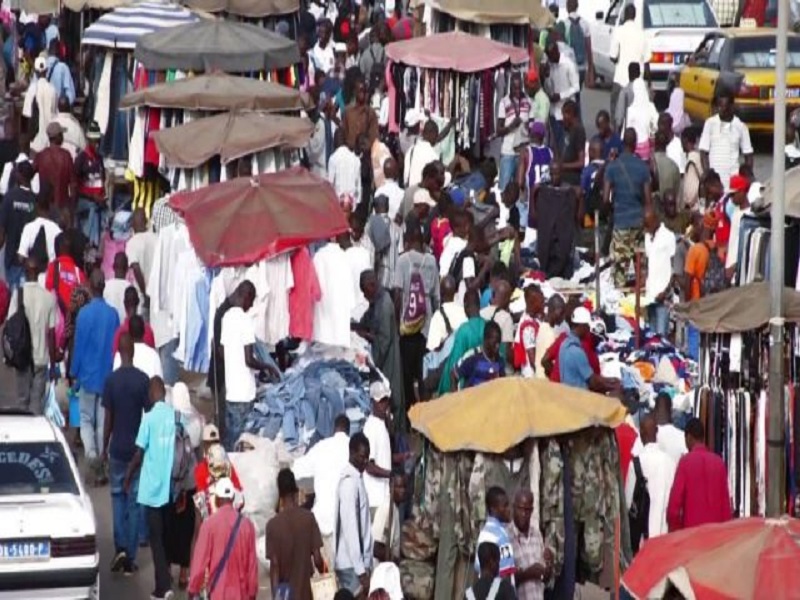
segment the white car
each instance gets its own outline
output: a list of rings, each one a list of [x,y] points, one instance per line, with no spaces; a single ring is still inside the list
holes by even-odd
[[[611,60],[612,40],[615,28],[622,24],[624,6],[633,2],[636,8],[636,24],[645,31],[651,56],[650,60],[651,88],[657,92],[666,92],[669,74],[686,62],[709,32],[719,30],[717,19],[708,0],[612,0],[605,12],[597,10],[592,28],[592,49],[596,75],[609,84],[613,82],[615,63]]]
[[[0,600],[56,600],[99,599],[99,553],[97,548],[95,515],[91,501],[83,486],[70,450],[61,432],[44,417],[16,414],[0,413]]]

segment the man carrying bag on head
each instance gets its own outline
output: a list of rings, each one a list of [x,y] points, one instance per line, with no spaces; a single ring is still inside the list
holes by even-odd
[[[201,524],[192,558],[188,592],[190,598],[205,598],[209,600],[232,599],[255,600],[258,593],[258,570],[255,540],[255,529],[251,521],[236,510],[233,506],[235,491],[234,485],[229,478],[222,478],[216,484],[215,491],[218,507],[217,511]],[[200,595],[203,590],[205,595]]]

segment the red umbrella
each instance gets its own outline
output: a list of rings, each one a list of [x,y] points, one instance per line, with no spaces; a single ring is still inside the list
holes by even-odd
[[[277,173],[265,174],[252,178],[240,178],[192,191],[172,195],[169,205],[184,217],[190,237],[199,258],[209,267],[249,264],[316,241],[333,237],[349,229],[332,186],[326,181],[300,167],[296,167]]]
[[[660,598],[667,581],[672,582],[685,597],[700,600],[721,600],[762,598],[772,600],[786,600],[800,597],[800,570],[796,567],[800,559],[800,521],[786,517],[781,519],[748,518],[693,528],[654,538],[646,542],[623,577],[623,586],[637,599]]]

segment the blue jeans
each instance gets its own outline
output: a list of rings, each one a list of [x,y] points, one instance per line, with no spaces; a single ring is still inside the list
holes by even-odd
[[[690,324],[687,323],[686,327],[687,345],[687,355],[695,361],[699,361],[700,343],[700,334],[699,330]]]
[[[336,569],[335,573],[340,589],[346,589],[355,595],[361,587],[359,579],[354,569],[348,569],[340,570]]]
[[[79,393],[80,417],[80,433],[81,439],[85,452],[85,456],[87,460],[98,458],[103,447],[104,411],[101,405],[101,395],[87,392],[81,389]]]
[[[14,264],[9,267],[6,267],[5,274],[6,282],[10,291],[21,286],[23,280],[24,270],[21,265]]]
[[[502,192],[509,182],[515,179],[518,166],[518,156],[516,155],[501,155],[499,170],[499,188]]]
[[[655,334],[662,336],[668,335],[669,327],[669,310],[667,306],[662,303],[652,303],[647,308],[649,325]]]
[[[77,207],[78,221],[82,231],[89,241],[94,246],[99,247],[102,230],[102,223],[104,208],[102,208],[95,202],[86,198],[79,198]]]
[[[173,355],[179,344],[179,340],[177,338],[161,346],[158,350],[162,365],[163,379],[166,385],[174,386],[178,380],[179,370],[178,362]]]
[[[246,402],[234,402],[226,401],[226,432],[223,446],[228,452],[232,452],[237,441],[244,429],[246,419],[254,405],[254,401]]]
[[[551,147],[557,154],[561,152],[563,148],[564,136],[565,132],[564,130],[563,121],[557,120],[553,117],[550,117],[550,124],[552,136],[551,139]]]
[[[135,561],[139,542],[139,526],[142,511],[136,500],[138,489],[138,472],[133,478],[128,492],[124,492],[124,479],[129,463],[118,459],[110,458],[109,462],[110,488],[112,499],[113,521],[113,535],[116,552],[124,551],[129,561]]]

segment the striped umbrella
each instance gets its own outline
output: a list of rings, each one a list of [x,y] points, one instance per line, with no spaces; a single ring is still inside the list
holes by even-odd
[[[186,24],[199,20],[195,14],[184,8],[174,4],[151,2],[142,2],[127,6],[120,7],[102,16],[85,30],[81,44],[90,45],[119,49],[134,49],[139,38],[143,35],[164,29]]]

